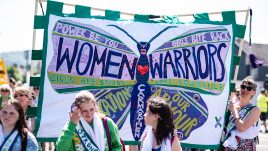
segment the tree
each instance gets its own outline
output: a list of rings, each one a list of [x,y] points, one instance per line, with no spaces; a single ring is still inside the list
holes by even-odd
[[[23,79],[24,79],[23,76],[19,71],[16,65],[11,65],[13,66],[7,66],[7,70],[8,74],[9,77],[13,77],[16,81],[20,81],[24,82]]]

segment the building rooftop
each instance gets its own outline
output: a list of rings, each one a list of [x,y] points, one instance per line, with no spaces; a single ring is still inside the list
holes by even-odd
[[[268,44],[254,44],[253,42],[252,47],[252,53],[256,55],[255,56],[259,59],[259,58],[264,60],[264,64],[262,65],[267,66],[268,66]],[[249,42],[245,41],[244,41],[243,47],[243,51],[246,55],[250,55],[250,51]],[[238,47],[240,45],[241,39],[236,39],[235,43]]]

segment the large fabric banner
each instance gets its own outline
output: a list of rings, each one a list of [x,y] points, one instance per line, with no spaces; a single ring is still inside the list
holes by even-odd
[[[146,128],[144,121],[144,114],[147,106],[146,101],[151,95],[163,97],[173,109],[175,126],[183,144],[216,146],[220,144],[220,139],[223,129],[225,112],[229,90],[231,61],[234,36],[232,24],[208,23],[174,24],[155,22],[139,22],[131,20],[114,21],[104,19],[61,17],[50,14],[47,32],[47,51],[43,58],[44,71],[42,75],[44,84],[42,91],[42,109],[39,127],[37,133],[37,138],[57,138],[65,124],[69,119],[69,112],[76,93],[82,90],[88,90],[95,94],[101,111],[113,119],[120,129],[120,137],[125,141],[139,141]]]

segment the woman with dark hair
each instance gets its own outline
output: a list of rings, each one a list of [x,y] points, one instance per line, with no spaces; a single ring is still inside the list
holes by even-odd
[[[10,99],[2,105],[0,112],[0,150],[24,151],[28,150],[33,151],[37,151],[38,147],[36,139],[31,132],[28,131],[24,112],[20,102],[14,99]]]
[[[15,90],[16,85],[16,81],[12,76],[9,80],[9,85],[13,92],[14,88]]]
[[[35,105],[34,105],[31,92],[28,87],[16,87],[14,91],[14,99],[18,100],[21,104],[21,105],[23,108],[25,115],[27,112],[28,107],[35,107]],[[33,117],[27,117],[27,114],[26,117],[28,129],[32,132],[33,132],[35,127],[35,123],[36,119]]]
[[[165,101],[165,100],[159,97],[152,97],[148,100],[146,112],[144,116],[145,118],[145,123],[147,126],[151,126],[151,127],[148,132],[143,135],[142,139],[142,143],[141,150],[144,151],[180,151],[182,150],[180,145],[178,136],[174,133],[175,128],[173,122],[173,114],[170,108],[166,102]]]
[[[226,133],[223,142],[224,149],[225,151],[240,150],[246,150],[255,151],[256,149],[257,137],[260,130],[260,126],[261,122],[260,123],[259,117],[261,112],[259,108],[253,104],[251,100],[252,98],[256,93],[257,84],[255,82],[252,77],[249,76],[242,80],[242,84],[240,86],[240,96],[238,102],[233,102],[230,100],[234,100],[236,96],[237,97],[235,93],[232,93],[230,99],[228,106],[228,108],[231,113],[226,130]]]

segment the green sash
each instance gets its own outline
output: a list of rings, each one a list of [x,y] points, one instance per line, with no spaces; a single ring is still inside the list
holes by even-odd
[[[229,122],[227,126],[226,131],[225,138],[224,136],[223,142],[228,139],[231,135],[231,133],[235,128],[236,127],[235,124],[235,120],[233,116],[231,115],[229,119]],[[239,119],[243,120],[255,106],[253,104],[249,104],[245,106],[239,111],[239,115],[241,118]]]
[[[82,144],[86,151],[100,151],[98,147],[94,142],[89,135],[85,130],[80,120],[78,126],[77,124],[76,132],[81,141]]]

